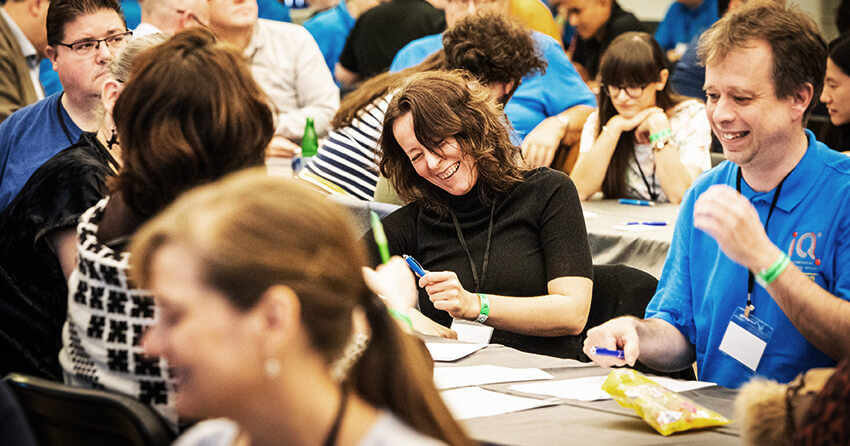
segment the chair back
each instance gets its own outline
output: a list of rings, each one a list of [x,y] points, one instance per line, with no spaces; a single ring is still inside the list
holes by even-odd
[[[579,337],[582,345],[587,336],[587,331],[614,318],[628,315],[643,318],[648,304],[654,295],[657,287],[658,280],[647,272],[622,264],[613,265],[593,265],[594,279],[591,306],[586,326]],[[692,380],[696,379],[694,372],[691,367],[679,372],[663,372],[655,370],[638,363],[635,368],[641,372]],[[579,360],[588,362],[592,361],[581,351],[578,355]]]
[[[19,402],[40,445],[44,446],[59,445],[68,446],[104,444],[115,444],[141,446],[157,446],[170,444],[175,435],[153,408],[127,396],[99,390],[75,388],[60,383],[19,374],[10,374],[3,379]]]

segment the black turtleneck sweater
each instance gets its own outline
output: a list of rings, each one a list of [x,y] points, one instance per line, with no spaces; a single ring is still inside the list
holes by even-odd
[[[496,197],[491,246],[486,274],[479,288],[475,289],[469,258],[461,245],[457,232],[450,216],[442,217],[416,203],[406,205],[383,220],[391,254],[395,255],[408,254],[416,258],[427,271],[454,271],[467,291],[519,297],[548,295],[547,283],[554,278],[574,276],[592,278],[592,264],[581,205],[574,185],[566,174],[547,168],[538,168],[524,174],[525,180]],[[440,195],[454,211],[475,264],[480,278],[491,211],[490,203],[482,199],[480,183],[464,196]],[[517,334],[496,329],[491,342],[506,345],[526,351],[563,357],[571,344],[577,342],[576,336],[542,337]],[[420,289],[419,306],[425,315],[446,326],[452,324],[449,313],[434,308],[424,289]],[[367,243],[373,251],[373,259],[378,259],[373,243]]]

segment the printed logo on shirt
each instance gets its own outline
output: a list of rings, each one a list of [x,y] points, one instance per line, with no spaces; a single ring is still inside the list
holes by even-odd
[[[822,259],[817,255],[820,251],[822,254],[822,249],[818,250],[818,240],[823,236],[822,232],[807,232],[801,233],[796,231],[792,233],[792,238],[786,253],[793,263],[808,277],[813,281],[818,282],[817,279],[820,275]]]

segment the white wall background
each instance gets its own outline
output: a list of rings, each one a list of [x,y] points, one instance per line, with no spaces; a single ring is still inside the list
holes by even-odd
[[[796,3],[805,11],[812,15],[821,26],[825,36],[829,40],[837,35],[834,13],[840,0],[791,0],[792,3]],[[618,0],[619,4],[625,9],[630,11],[636,15],[639,19],[649,21],[660,21],[663,17],[673,0]]]

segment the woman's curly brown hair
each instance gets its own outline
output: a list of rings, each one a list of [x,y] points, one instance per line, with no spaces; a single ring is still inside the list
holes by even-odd
[[[463,155],[471,157],[478,171],[478,181],[487,187],[479,188],[485,200],[492,199],[485,195],[490,191],[504,192],[511,186],[522,181],[524,168],[521,161],[519,148],[511,142],[505,116],[492,94],[467,72],[459,70],[447,72],[423,72],[410,77],[402,83],[388,108],[384,121],[381,141],[382,157],[380,164],[380,172],[391,181],[401,198],[407,202],[417,202],[444,216],[448,208],[442,190],[417,174],[409,158],[394,136],[393,125],[396,119],[408,113],[412,113],[414,134],[419,142],[430,152],[439,153],[438,148],[447,137],[454,137]]]

